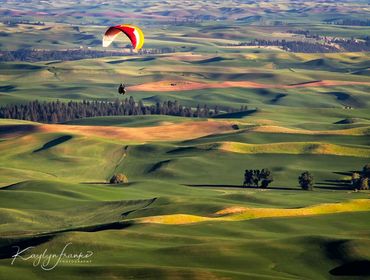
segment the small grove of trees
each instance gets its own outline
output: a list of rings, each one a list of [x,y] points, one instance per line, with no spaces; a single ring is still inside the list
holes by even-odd
[[[313,190],[314,184],[314,178],[312,174],[308,171],[304,171],[298,178],[298,180],[299,184],[303,190]]]
[[[271,171],[268,169],[264,169],[260,170],[256,169],[246,169],[244,175],[244,180],[243,187],[256,187],[267,188],[270,183],[274,181]],[[366,164],[361,171],[357,172],[353,172],[351,178],[351,183],[355,190],[369,190],[370,182],[370,164]],[[300,186],[303,190],[307,190],[312,191],[314,188],[314,176],[308,171],[304,171],[298,178],[298,182]]]
[[[370,169],[370,164],[366,164],[360,173],[356,172],[353,173],[352,176],[351,182],[354,189],[363,190],[368,190],[369,188]]]
[[[314,53],[321,53],[336,52],[340,52],[336,47],[329,45],[325,45],[318,42],[314,43],[302,41],[297,41],[275,40],[270,40],[257,39],[247,42],[241,42],[235,46],[254,46],[259,47],[274,46],[281,47],[283,50],[291,52]]]
[[[249,187],[253,186],[256,187],[267,188],[269,184],[273,181],[273,176],[270,170],[266,168],[267,169],[257,170],[245,170],[243,187]],[[260,184],[261,181],[261,186]]]
[[[334,20],[328,20],[325,22],[332,24],[337,25],[341,25],[358,26],[370,26],[370,20],[368,19],[338,19]]]
[[[370,37],[365,37],[360,40],[353,38],[349,39],[343,38],[331,38],[319,36],[309,35],[307,33],[306,38],[313,38],[317,40],[315,42],[301,41],[272,40],[256,39],[247,42],[243,42],[236,44],[231,44],[231,46],[254,46],[258,47],[273,46],[281,47],[283,50],[291,52],[314,53],[331,53],[347,51],[355,52],[370,51]],[[321,40],[326,41],[322,44]]]
[[[128,179],[124,174],[120,173],[116,174],[114,174],[111,178],[109,182],[111,184],[115,184],[128,183]]]

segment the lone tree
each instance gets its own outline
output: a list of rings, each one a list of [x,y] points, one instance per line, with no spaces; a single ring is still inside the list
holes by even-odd
[[[128,183],[128,179],[127,178],[124,174],[120,173],[113,175],[111,179],[110,180],[110,184],[117,184],[124,183]]]
[[[353,173],[351,182],[354,189],[364,190],[368,190],[369,188],[370,169],[370,164],[366,164],[360,173],[356,172]]]
[[[303,190],[313,190],[314,183],[314,179],[312,174],[310,172],[306,171],[305,170],[298,178],[298,180],[300,185]]]

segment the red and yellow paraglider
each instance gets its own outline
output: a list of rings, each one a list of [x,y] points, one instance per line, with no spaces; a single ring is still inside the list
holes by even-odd
[[[103,47],[108,47],[115,39],[120,33],[124,33],[130,40],[134,50],[137,51],[141,49],[144,43],[144,35],[142,31],[139,27],[133,25],[127,24],[122,24],[124,25],[120,25],[109,27],[105,33],[103,37]]]

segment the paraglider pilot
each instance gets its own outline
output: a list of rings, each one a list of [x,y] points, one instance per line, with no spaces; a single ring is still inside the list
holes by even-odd
[[[123,96],[126,92],[125,85],[121,83],[118,88],[118,92],[119,94],[123,94]]]

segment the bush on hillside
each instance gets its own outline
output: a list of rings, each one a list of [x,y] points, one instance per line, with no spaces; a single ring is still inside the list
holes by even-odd
[[[298,178],[299,184],[303,190],[313,190],[314,182],[314,178],[312,174],[310,172],[306,171],[305,170]]]
[[[351,180],[353,188],[355,189],[364,190],[368,190],[369,188],[370,169],[370,164],[366,164],[360,173],[356,172],[352,173],[352,180]]]
[[[365,177],[363,177],[360,179],[359,188],[361,190],[369,190],[369,178]]]
[[[128,179],[127,178],[124,174],[120,173],[113,175],[111,179],[110,180],[110,184],[115,184],[128,183]]]
[[[359,181],[361,177],[359,173],[358,172],[354,172],[353,174],[352,172],[351,181],[351,185],[356,189],[359,183]]]

